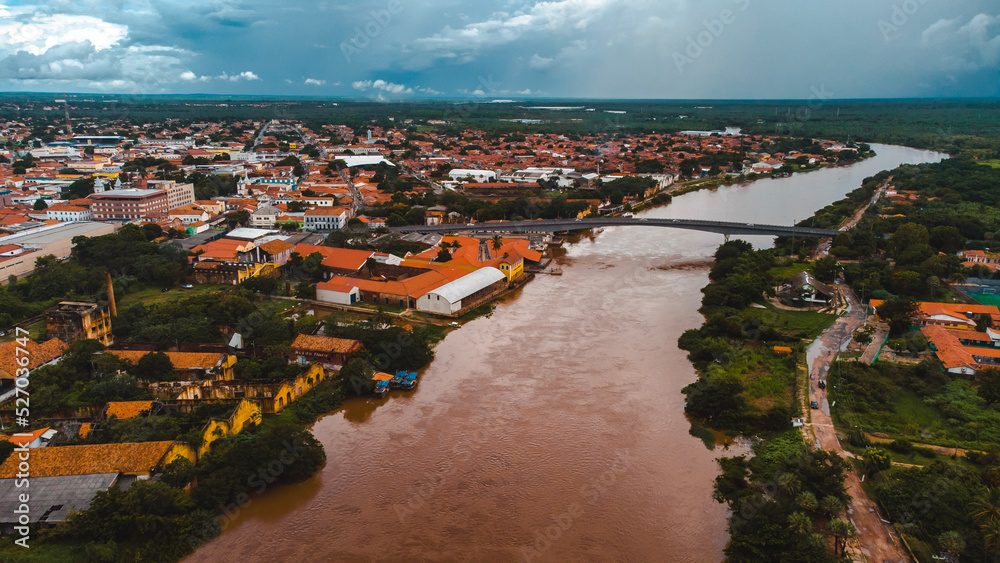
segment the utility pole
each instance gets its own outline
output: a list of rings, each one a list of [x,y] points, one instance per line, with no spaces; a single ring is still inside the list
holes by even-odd
[[[63,101],[64,105],[64,114],[65,116],[67,133],[71,135],[73,134],[73,132],[69,113],[68,104],[68,99],[66,94],[64,92],[64,97]]]

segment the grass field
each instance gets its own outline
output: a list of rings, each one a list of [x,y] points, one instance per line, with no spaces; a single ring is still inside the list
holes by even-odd
[[[981,304],[985,305],[989,305],[996,306],[1000,307],[1000,294],[991,294],[975,293],[971,293],[968,295]]]
[[[783,280],[809,269],[812,264],[807,262],[797,263],[799,262],[795,262],[786,266],[775,266],[768,272],[777,279]]]
[[[1000,168],[1000,159],[995,159],[991,160],[985,160],[979,161],[980,165],[988,166],[994,168]]]
[[[116,300],[119,307],[124,306],[130,306],[139,303],[143,303],[147,305],[167,302],[172,300],[192,297],[208,293],[218,293],[225,289],[234,287],[222,284],[210,284],[208,285],[196,285],[191,289],[173,288],[167,292],[163,292],[161,288],[155,287],[149,287],[128,293],[122,296],[118,296]]]
[[[757,317],[774,326],[781,332],[787,335],[809,340],[815,338],[832,325],[838,319],[835,315],[819,313],[808,311],[790,311],[776,308],[768,304],[766,309],[751,308],[746,310],[745,314]]]

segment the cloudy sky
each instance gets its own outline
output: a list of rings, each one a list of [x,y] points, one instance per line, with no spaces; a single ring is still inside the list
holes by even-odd
[[[1000,2],[993,0],[492,0],[8,0],[0,5],[0,91],[255,94],[365,97],[396,99],[437,97],[742,98],[1000,96]]]

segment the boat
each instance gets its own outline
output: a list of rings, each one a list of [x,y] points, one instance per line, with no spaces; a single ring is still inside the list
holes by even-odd
[[[389,389],[389,381],[377,381],[374,391],[374,395],[378,397],[384,397],[388,393]]]
[[[417,382],[417,372],[408,372],[405,370],[399,370],[389,383],[392,388],[409,390],[414,388]]]

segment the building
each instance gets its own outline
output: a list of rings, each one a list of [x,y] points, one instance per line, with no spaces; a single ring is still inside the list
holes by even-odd
[[[228,418],[213,418],[209,420],[202,432],[202,443],[196,452],[199,459],[206,453],[210,451],[213,441],[238,434],[244,430],[256,426],[261,422],[262,416],[261,408],[257,403],[244,398],[235,407]]]
[[[809,272],[801,272],[785,280],[784,293],[794,302],[798,302],[813,305],[828,305],[836,299],[837,295],[837,291],[826,284],[816,279]]]
[[[498,269],[491,267],[483,267],[456,280],[429,291],[417,299],[416,308],[420,311],[449,316],[454,316],[478,304],[506,288],[507,284],[507,276]]]
[[[91,237],[114,233],[114,226],[106,223],[90,222],[74,222],[43,226],[39,228],[7,236],[0,239],[0,282],[7,283],[9,276],[22,277],[31,273],[34,269],[36,258],[50,254],[59,259],[71,256],[73,238],[79,236]]]
[[[186,205],[170,209],[168,216],[170,220],[178,219],[185,225],[208,221],[211,217],[208,212],[195,205]]]
[[[235,356],[218,352],[163,352],[172,364],[178,380],[230,380],[234,378],[233,367],[237,361]],[[136,365],[142,357],[153,352],[138,350],[107,350],[103,353],[112,354]]]
[[[182,456],[194,464],[197,453],[189,446],[180,442],[162,441],[155,442],[121,443],[49,447],[32,450],[30,460],[30,480],[31,512],[26,515],[30,524],[55,524],[65,520],[71,512],[86,510],[98,492],[116,486],[125,489],[137,480],[147,480],[160,473],[167,464]],[[20,460],[18,455],[10,455],[0,467],[0,530],[7,533],[20,523],[15,509],[21,504],[19,497],[25,490],[16,486]]]
[[[346,225],[347,221],[350,217],[350,209],[345,207],[315,207],[304,212],[304,229],[311,231],[334,231],[343,229]]]
[[[178,183],[173,180],[148,180],[146,183],[150,189],[163,189],[167,194],[167,198],[168,210],[172,210],[189,205],[194,205],[195,201],[195,193],[193,183]]]
[[[344,364],[348,355],[361,350],[363,346],[361,342],[354,340],[312,335],[299,334],[291,345],[297,362],[301,365],[306,365],[311,362],[328,365],[340,366]]]
[[[321,286],[317,286],[316,295],[316,300],[343,305],[352,305],[356,303],[360,300],[360,291],[358,287],[347,284],[326,283]]]
[[[67,343],[80,339],[91,339],[100,341],[105,347],[113,343],[111,319],[107,308],[99,306],[95,303],[83,302],[60,302],[55,308],[47,311],[45,317],[47,335]]]
[[[491,181],[497,179],[497,174],[495,171],[485,170],[463,169],[453,169],[449,171],[449,178],[454,181],[467,180],[478,183],[482,183]]]
[[[963,329],[948,328],[938,325],[925,325],[921,330],[947,372],[958,375],[973,376],[981,369],[989,367],[1000,367],[1000,333],[989,329],[985,332]]]
[[[178,405],[194,405],[201,401],[212,401],[246,399],[257,404],[265,415],[278,413],[311,389],[327,378],[326,373],[320,364],[312,364],[293,379],[275,383],[268,381],[180,382],[163,382],[150,385],[149,389],[156,395],[170,398]]]
[[[110,190],[98,194],[94,192],[87,197],[93,201],[92,208],[93,219],[100,221],[160,221],[165,219],[169,210],[168,197],[166,190],[156,189],[144,189],[129,188]]]
[[[977,326],[977,318],[981,316],[988,316],[993,322],[994,326],[1000,326],[1000,310],[995,306],[959,303],[918,302],[918,314],[913,320],[913,324],[918,327],[937,326],[951,329],[966,330],[975,330]],[[872,299],[869,304],[877,310],[885,301]]]
[[[256,228],[268,228],[273,227],[278,218],[283,213],[277,208],[270,205],[263,205],[252,212],[250,216],[250,226]]]
[[[69,222],[92,221],[92,216],[91,210],[87,207],[65,204],[58,204],[46,209],[46,220],[54,220],[64,222]]]
[[[15,380],[18,375],[24,373],[17,371],[23,369],[32,370],[43,365],[55,362],[61,357],[66,348],[66,344],[59,339],[53,338],[41,343],[29,339],[25,345],[12,341],[0,344],[0,402],[5,401],[15,395]],[[28,365],[22,365],[23,357],[28,357]],[[26,349],[27,355],[23,354]]]

